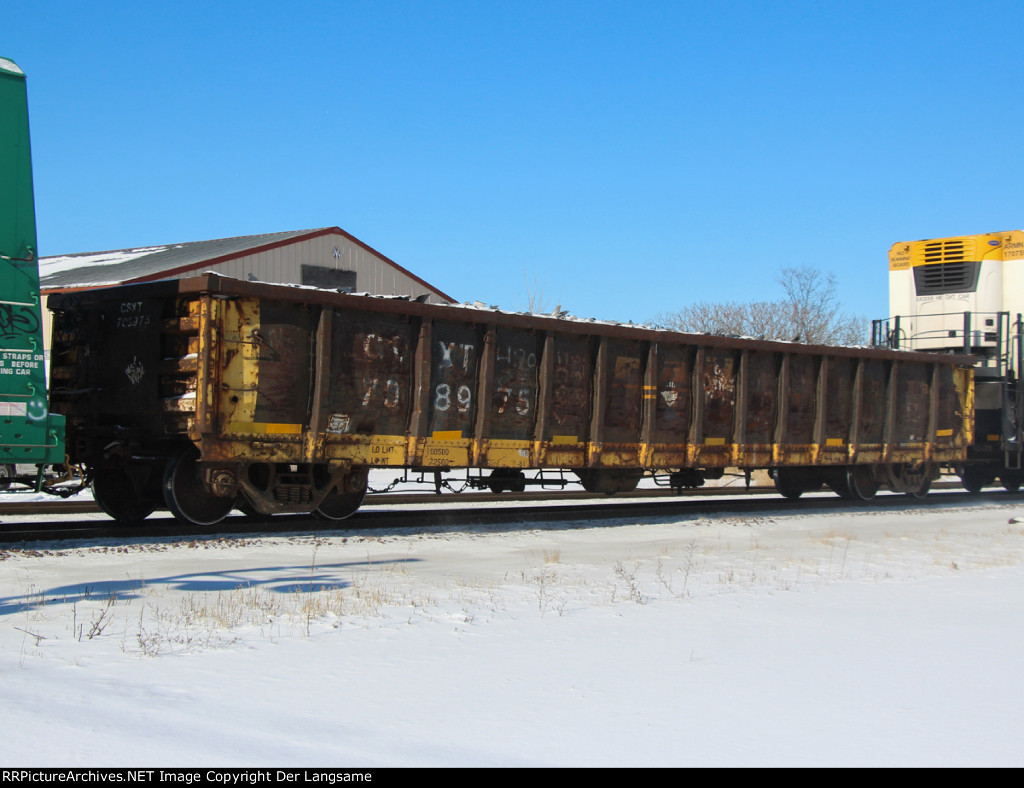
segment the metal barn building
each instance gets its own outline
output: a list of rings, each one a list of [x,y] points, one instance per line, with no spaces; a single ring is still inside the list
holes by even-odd
[[[452,298],[338,227],[323,228],[156,246],[39,258],[40,281],[43,298],[50,294],[192,276],[208,271],[243,280],[303,285],[349,292],[404,296],[437,304],[454,303]],[[44,349],[49,350],[51,313],[43,308]]]
[[[381,295],[402,295],[435,303],[454,303],[452,298],[338,227],[323,228],[92,253],[86,253],[40,258],[40,281],[43,294],[187,277],[208,271],[243,280],[303,285]]]

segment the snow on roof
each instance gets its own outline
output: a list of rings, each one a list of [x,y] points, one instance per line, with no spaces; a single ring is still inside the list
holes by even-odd
[[[0,57],[0,70],[7,71],[19,75],[24,76],[24,72],[12,61],[4,57]]]
[[[91,287],[100,286],[108,282],[127,283],[160,275],[165,272],[181,272],[213,261],[233,258],[276,243],[286,242],[317,231],[304,230],[162,245],[46,257],[40,258],[40,279],[42,288]]]
[[[43,257],[39,261],[41,286],[44,290],[89,288],[190,275],[200,267],[219,264],[280,246],[325,235],[340,235],[364,249],[383,265],[391,267],[418,283],[433,294],[446,301],[455,301],[451,297],[338,227],[327,227],[154,246]]]
[[[86,254],[79,254],[39,258],[39,269],[40,277],[50,276],[55,274],[90,266],[95,266],[125,263],[156,252],[166,251],[169,247],[163,246],[121,250]]]

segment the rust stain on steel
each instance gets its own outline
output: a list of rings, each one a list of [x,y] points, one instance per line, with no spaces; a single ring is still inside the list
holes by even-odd
[[[703,437],[728,440],[732,435],[735,415],[736,387],[735,360],[733,354],[715,351],[706,353],[702,375],[702,380],[704,403],[703,428]]]
[[[689,431],[691,414],[691,379],[694,349],[678,345],[662,344],[659,348],[658,361],[659,367],[655,394],[656,398],[656,423],[654,434],[658,442],[677,443],[681,450]]]
[[[259,302],[255,299],[237,299],[225,304],[222,313],[220,360],[218,365],[220,398],[218,412],[220,431],[234,432],[239,425],[253,422],[257,394],[258,372],[257,360],[260,352],[252,332],[259,329]]]
[[[496,332],[493,384],[490,406],[489,431],[488,438],[499,440],[532,440],[537,415],[538,395],[538,372],[542,343],[540,338],[535,332],[502,328]]]
[[[548,434],[544,437],[549,440],[557,436],[570,436],[584,442],[588,430],[590,414],[592,373],[590,340],[586,337],[559,334],[555,339],[555,355],[552,373],[550,418],[547,426]]]
[[[825,391],[826,400],[825,423],[825,440],[837,440],[845,445],[849,439],[852,416],[853,397],[852,387],[856,372],[856,363],[854,359],[830,359],[829,371]]]
[[[862,388],[860,394],[860,405],[858,439],[861,444],[881,444],[884,439],[885,420],[887,409],[887,389],[889,366],[880,361],[871,360],[863,363],[862,376]]]
[[[311,375],[316,321],[320,310],[266,300],[260,303],[260,326],[251,333],[256,346],[259,375],[254,417],[255,422],[303,424],[308,423],[310,414]]]
[[[817,382],[817,370],[819,359],[805,356],[791,356],[789,367],[789,395],[787,405],[786,433],[784,442],[788,444],[811,444],[814,438],[814,430]]]
[[[606,401],[602,440],[606,442],[637,442],[639,437],[643,384],[643,369],[641,356],[646,350],[642,343],[609,340],[605,357],[608,368],[605,378],[607,389],[602,395]]]
[[[816,454],[814,447],[804,446],[787,446],[780,451],[780,459],[783,465],[811,465],[815,464]]]
[[[938,369],[939,384],[938,409],[936,427],[937,432],[936,443],[943,445],[953,444],[962,437],[964,420],[969,417],[969,409],[965,407],[961,401],[957,388],[954,369],[944,365]]]
[[[640,466],[640,459],[639,455],[640,445],[636,443],[626,444],[604,444],[593,449],[591,453],[591,464],[598,467],[636,468]]]
[[[759,352],[749,354],[747,364],[747,382],[745,424],[745,444],[769,444],[773,441],[776,423],[777,407],[778,380],[780,360],[777,355]]]
[[[482,341],[475,326],[456,323],[437,321],[432,326],[431,351],[430,410],[429,433],[459,434],[463,438],[472,437],[476,406],[476,375]]]
[[[356,434],[371,435],[405,435],[413,403],[413,350],[415,341],[412,325],[407,321],[392,315],[374,316],[357,313],[346,314],[335,312],[332,322],[332,356],[324,422],[327,437]]]
[[[927,440],[931,369],[918,365],[901,365],[897,380],[895,425],[896,429],[894,438],[899,443],[915,443]]]

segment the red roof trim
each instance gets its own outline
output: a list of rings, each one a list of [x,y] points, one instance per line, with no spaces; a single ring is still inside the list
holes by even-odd
[[[63,293],[72,293],[98,289],[114,286],[109,283],[105,284],[89,285],[83,285],[64,287],[41,287],[41,292],[47,295]]]

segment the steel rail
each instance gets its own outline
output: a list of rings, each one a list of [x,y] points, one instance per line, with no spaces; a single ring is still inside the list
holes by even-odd
[[[465,506],[465,501],[450,501],[450,505],[425,507],[415,504],[362,509],[347,520],[334,522],[320,520],[308,515],[282,515],[262,519],[235,513],[213,527],[188,526],[162,512],[132,527],[120,526],[110,519],[0,521],[0,546],[60,540],[113,540],[123,545],[162,539],[209,541],[227,538],[254,538],[295,534],[378,538],[383,534],[431,533],[445,528],[479,528],[482,532],[550,527],[579,527],[588,522],[603,526],[656,519],[747,515],[752,521],[758,517],[815,512],[862,510],[895,512],[911,508],[952,505],[966,506],[1017,501],[1017,497],[999,490],[973,495],[961,490],[948,489],[919,500],[898,494],[883,494],[870,501],[849,501],[831,495],[809,496],[795,501],[772,495],[733,496],[711,500],[690,498],[605,498],[577,503],[554,502],[541,506],[486,506],[482,500],[475,506]]]

